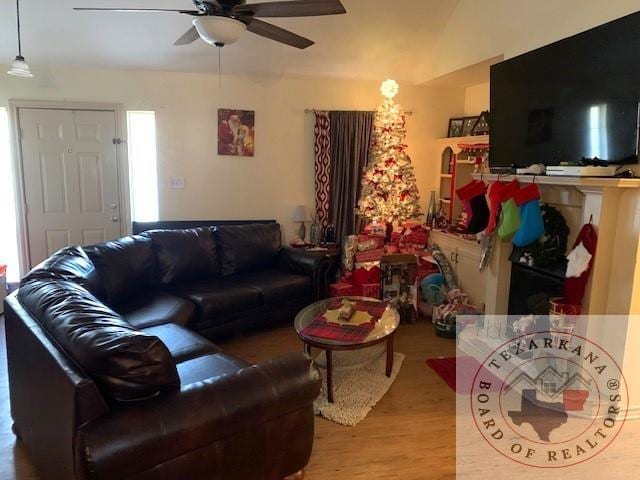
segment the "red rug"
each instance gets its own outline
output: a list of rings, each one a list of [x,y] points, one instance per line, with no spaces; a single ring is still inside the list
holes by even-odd
[[[480,364],[474,357],[464,356],[458,357],[431,358],[426,360],[427,365],[433,369],[447,384],[453,390],[460,394],[470,394],[472,383],[477,372],[481,368]],[[489,371],[482,378],[490,377],[492,385],[489,391],[494,391],[500,389],[503,382]],[[458,370],[459,377],[457,378],[456,371]]]

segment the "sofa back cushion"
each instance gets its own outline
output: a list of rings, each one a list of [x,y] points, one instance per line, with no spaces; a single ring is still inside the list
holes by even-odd
[[[218,265],[216,244],[210,227],[201,227],[200,228],[177,230],[153,230],[141,234],[151,239],[157,262],[157,272],[160,282],[164,284],[178,283],[187,281],[211,278],[216,276],[219,270]]]
[[[18,300],[39,322],[61,349],[96,382],[107,397],[117,401],[135,401],[151,397],[162,391],[177,389],[180,384],[175,364],[167,348],[157,337],[137,331],[80,285],[72,281],[55,279],[33,279],[22,282],[18,293]]]
[[[281,233],[279,224],[275,223],[268,224],[255,224],[224,226],[217,227],[214,233],[218,247],[218,254],[220,259],[221,273],[225,276],[254,271],[270,267],[274,264],[281,247]]]
[[[129,299],[132,295],[145,287],[153,284],[155,280],[156,260],[151,241],[148,237],[134,235],[101,244],[85,247],[83,248],[94,265],[101,284],[96,294],[99,298],[111,306],[116,306]]]
[[[96,270],[94,265],[82,248],[78,246],[69,246],[58,251],[32,269],[21,281],[24,283],[34,279],[51,280],[58,279],[72,281],[81,285],[92,293],[97,293],[100,288]]]

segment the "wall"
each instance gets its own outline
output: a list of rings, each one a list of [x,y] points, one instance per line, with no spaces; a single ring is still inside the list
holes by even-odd
[[[156,110],[158,145],[160,213],[161,219],[244,219],[275,218],[283,224],[286,239],[291,240],[296,228],[291,219],[294,206],[302,204],[312,207],[314,203],[313,115],[303,113],[305,108],[348,109],[374,109],[381,101],[378,82],[351,81],[319,78],[291,78],[269,79],[223,76],[221,89],[216,75],[52,67],[36,69],[34,79],[26,80],[0,75],[0,106],[7,106],[9,99],[92,101],[121,103],[128,110]],[[450,108],[461,109],[463,101],[461,90],[402,86],[397,99],[406,109],[415,112],[408,119],[408,138],[409,152],[413,159],[425,209],[429,190],[435,183],[429,157],[431,139],[445,135]],[[216,115],[219,107],[251,109],[256,111],[256,156],[251,158],[217,156]],[[185,190],[169,190],[168,183],[171,176],[185,177]]]
[[[483,111],[489,110],[489,82],[484,83],[465,88],[465,104],[464,108],[465,116],[472,116],[477,115]]]
[[[606,2],[599,0],[484,0],[460,0],[434,50],[435,54],[431,78],[435,78],[445,74],[502,54],[508,58],[567,37],[601,24],[637,11],[640,7],[636,0],[617,0]]]

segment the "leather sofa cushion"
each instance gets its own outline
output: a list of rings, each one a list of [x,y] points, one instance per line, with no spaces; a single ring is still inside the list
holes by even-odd
[[[251,287],[259,291],[265,304],[270,305],[287,300],[303,298],[311,299],[312,293],[311,280],[309,276],[294,274],[270,269],[257,272],[243,274],[238,276],[230,277],[234,282]]]
[[[162,391],[179,388],[179,380],[175,364],[165,345],[156,337],[136,330],[81,286],[74,282],[63,280],[32,280],[22,284],[18,292],[18,298],[22,304],[40,323],[66,353],[98,384],[105,395],[116,401],[136,401],[153,396]]]
[[[169,323],[167,324],[146,328],[142,330],[146,334],[158,337],[165,345],[168,349],[176,363],[195,358],[200,356],[219,353],[220,349],[215,345],[203,337],[179,325]]]
[[[78,246],[72,246],[63,248],[33,268],[22,280],[22,284],[34,279],[51,280],[64,280],[73,281],[81,285],[91,292],[95,294],[99,289],[97,273],[94,265],[82,248]]]
[[[128,301],[116,307],[116,311],[123,317],[125,321],[134,327],[140,329],[168,323],[173,323],[185,326],[191,322],[195,314],[195,306],[191,301],[160,291],[144,291],[137,294]]]
[[[203,356],[177,364],[178,373],[182,387],[192,384],[224,375],[236,373],[240,370],[249,366],[249,364],[243,360],[227,354],[221,353]]]
[[[220,265],[222,275],[226,276],[258,270],[273,266],[281,247],[281,233],[279,224],[275,223],[268,224],[255,224],[224,226],[217,227],[214,233],[219,250]]]
[[[95,266],[100,280],[100,289],[97,296],[110,306],[115,306],[125,301],[137,291],[154,283],[156,263],[151,240],[146,237],[135,235],[96,245],[83,248]]]
[[[262,305],[262,298],[259,291],[246,285],[225,279],[217,279],[206,282],[201,282],[188,284],[172,287],[171,293],[186,298],[195,304],[198,312],[198,320],[203,320],[210,319],[219,315],[248,310]]]
[[[218,265],[215,241],[211,229],[206,227],[192,229],[174,230],[151,230],[142,234],[152,240],[153,247],[157,258],[158,277],[161,283],[166,284],[183,282],[193,280],[210,278],[216,276],[218,272]]]

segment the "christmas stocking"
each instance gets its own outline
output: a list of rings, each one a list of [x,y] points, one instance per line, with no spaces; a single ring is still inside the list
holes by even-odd
[[[490,213],[488,223],[486,230],[486,235],[491,235],[496,227],[502,201],[503,197],[503,193],[508,184],[505,183],[498,180],[491,185],[488,192],[489,202],[489,209]]]
[[[463,202],[468,203],[471,213],[467,226],[467,233],[471,234],[475,234],[484,230],[487,226],[490,214],[485,195],[487,191],[487,186],[484,182],[475,180],[455,191]]]
[[[568,256],[567,277],[564,284],[564,292],[565,302],[574,305],[581,305],[596,250],[597,244],[597,235],[594,228],[591,224],[585,224],[579,233],[574,244],[574,248]]]
[[[523,247],[533,243],[544,234],[544,224],[540,208],[540,192],[536,184],[531,184],[526,187],[521,189],[515,194],[514,198],[520,209],[521,224],[513,239],[514,246]]]
[[[499,222],[497,229],[498,236],[503,240],[508,240],[517,232],[520,227],[521,222],[520,215],[520,210],[514,198],[513,197],[520,189],[518,181],[514,179],[513,181],[506,185],[504,189],[501,193],[501,199],[500,206],[501,212]]]

